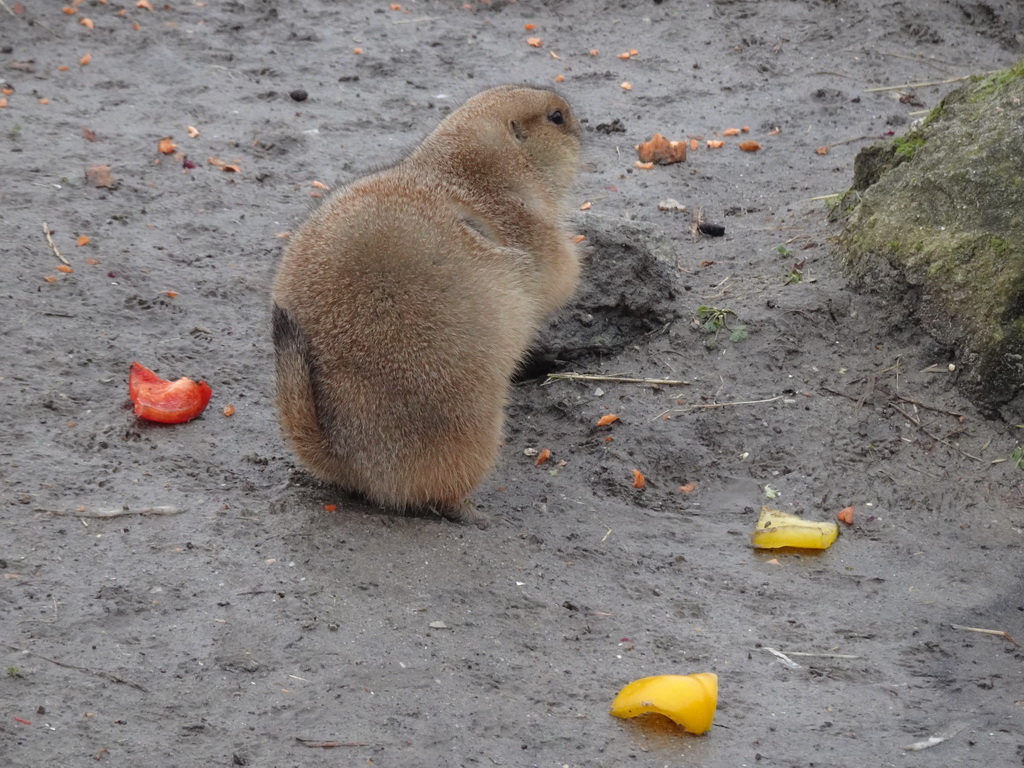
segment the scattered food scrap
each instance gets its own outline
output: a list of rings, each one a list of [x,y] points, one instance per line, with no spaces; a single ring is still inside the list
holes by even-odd
[[[635,489],[643,489],[646,484],[646,479],[643,473],[637,469],[632,469],[633,478],[632,487]]]
[[[527,43],[529,46],[537,48],[542,47],[543,43],[542,39],[538,37],[531,37],[527,39]]]
[[[161,378],[149,369],[137,362],[133,362],[129,377],[129,395],[135,406],[134,411],[138,417],[152,421],[171,424],[183,423],[198,417],[205,409],[212,395],[212,388],[204,381],[196,382],[184,376],[173,382]]]
[[[158,150],[161,154],[168,155],[172,154],[177,150],[177,146],[173,141],[172,137],[162,137],[158,143]]]
[[[651,162],[663,165],[678,163],[686,160],[686,141],[670,141],[659,133],[655,133],[649,141],[636,145],[637,150],[640,161],[646,163]]]
[[[797,516],[767,507],[763,507],[752,539],[754,547],[760,549],[789,547],[809,549],[826,549],[832,545],[838,536],[839,532],[838,524],[834,522],[814,522],[806,521]]]
[[[535,466],[539,466],[543,464],[548,461],[551,457],[551,451],[547,448],[543,448],[537,456],[535,462]]]
[[[709,732],[712,726],[717,706],[718,692],[718,677],[713,673],[698,673],[689,675],[660,675],[638,679],[626,685],[615,698],[611,706],[610,714],[616,717],[629,718],[650,713],[659,714],[669,718],[691,733],[700,735]]]
[[[112,175],[112,167],[109,165],[93,165],[86,168],[85,173],[86,179],[88,183],[97,188],[113,189],[117,187],[118,183]]]
[[[742,151],[747,152],[756,152],[762,149],[761,143],[751,140],[739,142],[739,147]]]
[[[662,211],[687,211],[686,206],[674,199],[670,198],[660,201],[658,204],[658,209]]]
[[[240,173],[241,171],[240,165],[236,164],[230,164],[216,157],[209,157],[207,163],[226,172]]]
[[[615,422],[620,420],[620,417],[616,414],[606,414],[599,419],[596,424],[597,426],[601,427],[610,425]]]
[[[848,526],[852,525],[854,521],[854,514],[855,508],[852,506],[848,506],[840,511],[837,515],[838,520]]]

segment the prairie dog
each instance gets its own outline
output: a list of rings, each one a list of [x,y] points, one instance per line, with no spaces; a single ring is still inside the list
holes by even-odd
[[[465,498],[494,466],[501,446],[509,382],[543,318],[564,304],[574,291],[579,271],[578,255],[563,225],[567,199],[578,170],[581,129],[567,101],[551,90],[508,85],[481,92],[452,113],[414,150],[395,166],[360,179],[333,193],[296,231],[283,254],[273,286],[273,336],[276,355],[277,403],[285,436],[302,462],[317,476],[392,509],[431,509],[451,519],[475,518]]]

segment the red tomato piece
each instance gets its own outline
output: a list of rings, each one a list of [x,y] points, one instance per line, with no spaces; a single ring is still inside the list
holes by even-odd
[[[129,395],[134,404],[134,411],[136,416],[156,422],[172,424],[187,422],[199,416],[207,406],[212,396],[212,388],[204,381],[197,382],[185,377],[172,382],[161,378],[148,368],[137,362],[133,362],[129,377]]]

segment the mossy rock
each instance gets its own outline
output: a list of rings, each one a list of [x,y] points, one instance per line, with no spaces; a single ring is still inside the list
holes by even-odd
[[[940,343],[956,349],[962,389],[983,408],[1018,422],[1024,419],[1024,60],[1009,70],[973,79],[947,96],[918,127],[904,136],[864,149],[854,163],[854,204],[839,242],[843,263],[860,283],[905,301],[908,309]]]

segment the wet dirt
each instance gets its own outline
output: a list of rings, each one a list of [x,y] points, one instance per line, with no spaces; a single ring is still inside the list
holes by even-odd
[[[2,2],[0,9],[0,79],[10,91],[0,112],[3,343],[0,347],[0,574],[0,753],[6,766],[624,766],[1007,766],[1024,764],[1022,650],[1008,638],[953,628],[977,626],[1024,638],[1021,548],[1024,474],[1012,461],[1016,427],[987,419],[957,393],[955,359],[906,320],[901,301],[852,291],[831,252],[826,196],[850,188],[855,152],[935,106],[951,84],[869,92],[868,88],[937,81],[1008,66],[1022,55],[1024,13],[1018,2],[838,0],[821,1],[402,3],[308,2],[99,3]],[[509,406],[508,441],[497,469],[472,498],[496,522],[486,531],[437,519],[392,516],[309,480],[283,445],[273,410],[267,291],[282,241],[323,191],[400,156],[467,95],[508,80],[557,85],[585,121],[586,147],[573,226],[587,237],[586,279],[574,303],[546,330]],[[622,685],[644,675],[715,671],[721,692],[714,729],[700,738],[656,718],[616,721],[607,708]],[[127,398],[126,373],[135,358],[167,377],[206,378],[215,396],[201,419],[172,428],[136,421]],[[822,520],[853,504],[855,521],[826,553],[755,553],[748,539],[762,503]],[[684,164],[636,170],[634,145],[656,133],[699,142]],[[686,381],[672,385],[544,378],[547,372]],[[87,167],[109,165],[113,189],[86,180]],[[691,234],[698,210],[724,237]],[[904,748],[938,734],[951,738],[921,752]],[[740,152],[739,138],[760,142],[761,152]],[[63,272],[43,228],[74,272]],[[163,156],[157,142],[169,135],[178,148]],[[553,458],[537,467],[533,452],[547,447]],[[687,210],[658,210],[671,197]]]

